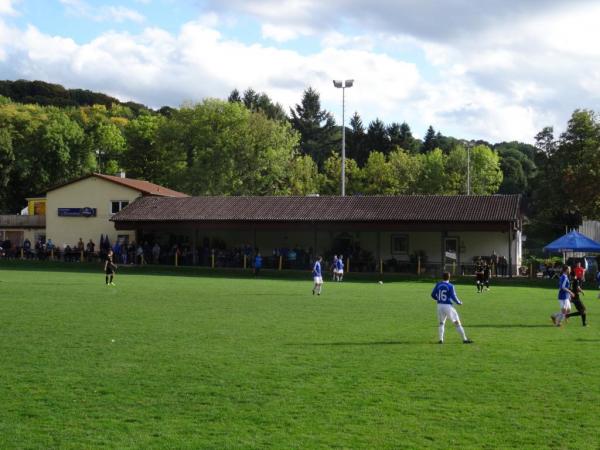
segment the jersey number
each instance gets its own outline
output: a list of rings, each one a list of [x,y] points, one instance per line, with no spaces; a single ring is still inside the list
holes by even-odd
[[[441,290],[439,293],[439,297],[440,301],[444,301],[444,303],[447,299],[447,291],[445,290]]]

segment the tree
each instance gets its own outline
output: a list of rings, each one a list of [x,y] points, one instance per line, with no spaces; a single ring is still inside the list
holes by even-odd
[[[395,195],[398,191],[398,181],[394,174],[393,166],[387,160],[385,154],[375,151],[370,153],[368,160],[362,170],[363,190],[364,194],[371,195]]]
[[[422,170],[422,158],[418,155],[414,155],[410,154],[405,150],[401,148],[397,148],[389,154],[389,163],[391,167],[392,174],[396,181],[397,189],[397,194],[413,194],[417,192],[417,182],[420,178]]]
[[[419,155],[422,170],[419,178],[416,183],[416,193],[423,194],[443,194],[445,189],[446,183],[445,160],[443,153],[440,149],[435,149],[427,153]]]
[[[471,151],[471,162],[470,166],[471,176],[471,193],[477,195],[486,195],[495,194],[502,182],[503,177],[499,162],[499,155],[486,145],[477,145]]]
[[[467,150],[462,145],[458,145],[449,152],[446,158],[446,170],[445,193],[451,195],[463,195],[467,194],[467,158],[468,160]]]
[[[411,131],[410,126],[404,121],[400,126],[400,131],[399,136],[397,140],[397,146],[405,150],[410,153],[419,153],[419,141],[414,138]]]
[[[300,195],[302,196],[319,193],[320,179],[318,169],[315,163],[309,155],[299,155],[291,160],[288,171],[287,183],[289,184],[289,195]]]
[[[169,157],[170,153],[168,149],[161,145],[157,142],[159,130],[168,119],[163,116],[151,115],[142,115],[128,123],[124,131],[127,143],[126,149],[124,150],[121,161],[122,167],[127,173],[129,177],[142,179],[161,184],[169,182],[170,178],[169,174],[173,169],[174,164],[173,159]]]
[[[251,111],[264,113],[269,119],[283,121],[287,121],[287,117],[283,108],[279,103],[274,103],[266,93],[257,93],[253,88],[249,88],[244,91],[243,97],[240,97],[239,91],[235,89],[231,92],[228,98],[228,102],[232,103],[234,102],[243,103],[245,107]]]
[[[569,205],[569,208],[587,217],[600,217],[600,192],[597,188],[600,184],[600,125],[593,111],[585,110],[577,110],[572,114],[565,131],[560,137],[558,148],[550,161],[559,169],[559,185],[565,196],[563,202]]]
[[[350,119],[350,130],[346,134],[346,155],[356,161],[366,161],[368,157],[368,151],[366,147],[366,135],[364,126],[362,120],[356,111]]]
[[[324,169],[321,181],[321,192],[330,195],[339,195],[341,190],[341,156],[337,153],[333,151],[324,163]],[[349,195],[359,194],[363,193],[362,172],[354,159],[346,158],[346,165],[345,169],[346,181],[346,193]]]
[[[385,124],[381,120],[377,118],[369,124],[366,139],[367,143],[366,145],[369,152],[376,151],[382,152],[382,153],[387,155],[391,148],[390,141]],[[362,166],[366,161],[357,161]]]
[[[556,149],[557,144],[554,138],[554,134],[553,127],[544,127],[535,137],[536,144],[536,148],[541,152],[548,156],[552,155]]]
[[[242,101],[242,99],[238,90],[239,89],[233,89],[228,98],[228,101],[231,103],[238,102],[236,103],[241,103]]]
[[[434,128],[430,125],[423,140],[422,148],[421,152],[423,153],[427,153],[434,150],[436,147],[436,134]]]
[[[99,123],[90,130],[87,135],[88,146],[91,152],[97,156],[96,167],[98,171],[108,174],[117,174],[121,168],[121,163],[126,146],[126,141],[120,129],[111,122],[105,121]]]
[[[11,171],[12,171],[15,158],[14,154],[11,134],[8,128],[0,128],[0,212],[4,209],[7,191],[6,188],[10,180]]]
[[[300,104],[297,104],[291,111],[291,122],[294,129],[300,133],[300,150],[302,154],[310,155],[317,164],[322,170],[326,156],[335,148],[340,148],[339,144],[340,138],[339,134],[335,129],[335,123],[330,113],[321,109],[320,98],[319,93],[310,87],[305,90]]]
[[[499,189],[499,193],[504,194],[520,194],[526,192],[528,188],[528,184],[527,179],[520,161],[512,156],[501,158],[500,164],[503,174],[503,181]]]
[[[180,161],[185,167],[175,180],[177,188],[195,195],[275,195],[291,193],[289,179],[297,149],[299,138],[288,123],[269,119],[261,112],[252,112],[238,102],[231,103],[218,100],[206,100],[198,104],[184,105],[167,124],[161,138],[161,142],[170,147],[172,155],[180,155]]]

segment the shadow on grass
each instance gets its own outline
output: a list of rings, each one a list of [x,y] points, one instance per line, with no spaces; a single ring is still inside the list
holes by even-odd
[[[465,324],[465,328],[523,328],[552,328],[552,324]]]
[[[590,339],[582,338],[578,338],[574,340],[577,342],[600,342],[600,339]]]
[[[116,275],[137,275],[195,277],[238,279],[297,280],[312,281],[311,269],[301,270],[287,270],[280,271],[273,269],[262,269],[260,276],[256,277],[251,269],[233,268],[213,268],[202,266],[187,266],[147,265],[142,266],[134,265],[119,265]],[[45,261],[10,259],[0,259],[0,270],[95,273],[103,274],[103,262],[77,262]],[[413,274],[387,273],[382,274],[366,272],[350,272],[345,276],[344,283],[376,283],[383,280],[385,284],[391,284],[405,282],[420,283],[432,286],[440,279],[436,277],[426,276],[419,278]],[[554,288],[555,281],[549,282],[545,280],[532,280],[521,278],[506,279],[494,278],[494,286],[550,287]],[[474,276],[454,277],[452,282],[459,285],[473,285]]]
[[[371,342],[326,342],[304,343],[288,343],[284,345],[291,346],[368,346],[391,345],[423,345],[432,344],[439,345],[436,343],[431,342],[415,341],[375,341]]]

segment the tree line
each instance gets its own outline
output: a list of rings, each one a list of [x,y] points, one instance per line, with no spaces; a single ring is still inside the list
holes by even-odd
[[[289,113],[266,94],[247,89],[242,93],[234,89],[227,100],[209,99],[175,108],[164,107],[157,111],[120,103],[58,106],[54,104],[26,104],[5,96],[0,97],[0,211],[16,212],[24,206],[25,197],[44,192],[48,187],[94,171],[112,174],[124,170],[129,177],[144,179],[195,195],[334,195],[339,193],[341,166],[341,126],[336,124],[331,113],[322,108],[318,92],[309,87]],[[579,221],[582,216],[597,217],[600,200],[595,188],[600,166],[600,125],[593,111],[579,110],[574,112],[565,132],[556,138],[552,129],[546,128],[536,135],[536,146],[517,142],[490,143],[483,141],[468,141],[444,135],[430,126],[422,139],[415,138],[407,122],[386,123],[376,118],[366,126],[358,113],[354,113],[346,130],[347,143],[346,182],[348,195],[434,194],[451,195],[467,193],[467,160],[469,155],[471,194],[521,193],[533,227],[538,223],[541,237],[546,231]]]

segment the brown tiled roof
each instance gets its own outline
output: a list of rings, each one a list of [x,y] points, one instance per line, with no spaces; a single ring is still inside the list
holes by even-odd
[[[461,222],[511,222],[519,219],[520,195],[495,195],[493,196],[366,196],[278,197],[239,197],[217,196],[175,198],[142,197],[114,216],[111,220],[122,223],[128,222],[185,221],[213,222],[228,221],[279,222]]]
[[[164,197],[175,197],[182,198],[189,197],[187,194],[176,191],[170,189],[147,181],[125,178],[97,173],[92,174],[66,182],[48,189],[48,192],[59,188],[91,177],[95,177],[99,178],[134,189],[145,195],[150,195]]]
[[[94,176],[128,187],[135,189],[147,195],[152,195],[166,197],[175,197],[182,198],[189,197],[187,194],[176,191],[170,189],[147,181],[127,178],[121,178],[121,177],[95,173]]]

